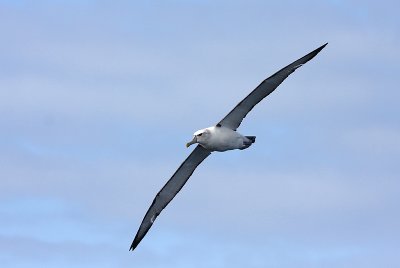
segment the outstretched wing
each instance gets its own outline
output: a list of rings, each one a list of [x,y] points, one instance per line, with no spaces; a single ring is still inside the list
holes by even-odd
[[[318,54],[327,44],[327,43],[322,46],[280,70],[273,75],[266,79],[255,89],[245,98],[227,115],[220,121],[218,125],[226,127],[235,130],[239,127],[242,121],[251,110],[257,104],[264,98],[272,92],[292,73],[298,68],[310,60]]]
[[[151,227],[155,219],[168,204],[176,195],[181,189],[187,181],[197,167],[205,158],[211,154],[211,152],[199,145],[198,145],[188,157],[181,165],[169,180],[164,186],[158,193],[152,203],[145,216],[133,241],[131,245],[130,250],[134,250],[146,234]]]

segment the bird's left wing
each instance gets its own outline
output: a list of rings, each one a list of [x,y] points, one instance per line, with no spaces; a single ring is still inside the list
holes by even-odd
[[[205,158],[211,154],[211,152],[199,145],[198,145],[188,157],[180,166],[177,170],[164,186],[158,193],[152,203],[145,216],[133,241],[131,245],[130,250],[134,250],[146,234],[151,227],[155,219],[168,204],[176,195],[181,189],[187,181],[197,167]]]
[[[253,107],[272,92],[292,73],[298,68],[310,60],[318,54],[327,44],[327,43],[322,46],[318,48],[301,58],[295,61],[277,72],[273,75],[266,79],[255,89],[245,98],[227,115],[220,121],[217,125],[226,127],[235,130],[239,127],[242,121],[247,114],[251,111]]]

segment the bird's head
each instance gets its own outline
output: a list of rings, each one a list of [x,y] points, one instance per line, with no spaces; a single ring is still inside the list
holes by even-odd
[[[203,144],[208,140],[211,133],[209,129],[202,129],[197,131],[192,135],[194,136],[192,140],[186,144],[186,147],[188,147],[191,145],[196,143]]]

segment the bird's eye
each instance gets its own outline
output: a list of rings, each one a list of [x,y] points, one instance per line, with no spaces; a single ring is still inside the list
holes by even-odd
[[[201,133],[196,136],[202,136],[203,133]]]

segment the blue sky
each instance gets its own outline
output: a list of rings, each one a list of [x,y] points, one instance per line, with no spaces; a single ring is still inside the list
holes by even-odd
[[[399,68],[400,26],[398,1],[158,1],[1,1],[0,6],[0,186],[0,261],[3,267],[201,267],[399,267],[400,233],[400,180]],[[184,145],[195,130],[215,124],[266,77],[326,42],[330,43],[317,57],[293,74],[279,88],[252,111],[238,130],[245,135],[257,135],[257,143],[248,150],[213,154],[196,171],[185,187],[159,217],[151,230],[134,252],[128,252],[129,246],[149,205],[158,191],[190,152]]]

